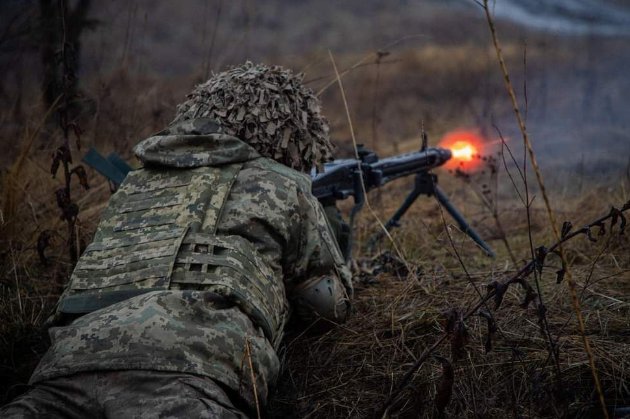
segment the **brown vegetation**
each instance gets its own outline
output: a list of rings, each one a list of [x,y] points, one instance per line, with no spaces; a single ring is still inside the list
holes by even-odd
[[[553,254],[546,259],[535,291],[544,301],[546,326],[541,326],[540,303],[520,307],[527,292],[517,286],[508,288],[499,308],[493,302],[462,322],[456,320],[478,302],[490,283],[505,281],[531,261],[531,248],[555,243],[541,197],[533,200],[530,223],[518,193],[524,191],[515,166],[507,154],[505,167],[500,154],[496,182],[489,182],[488,173],[473,173],[466,182],[438,169],[442,188],[497,252],[497,259],[487,259],[431,199],[419,200],[393,235],[411,271],[404,266],[385,241],[375,253],[369,253],[364,245],[376,229],[372,215],[363,213],[357,227],[355,312],[350,321],[321,335],[292,324],[281,353],[285,367],[267,412],[270,417],[371,417],[379,414],[391,396],[390,415],[402,417],[433,417],[442,412],[450,417],[597,417],[601,414],[586,353],[567,286],[555,283],[563,262]],[[0,108],[0,134],[3,139],[0,240],[0,403],[19,394],[47,344],[44,325],[72,267],[67,248],[67,233],[53,194],[64,182],[50,176],[51,155],[64,140],[53,110],[43,109],[36,88],[20,94],[19,122],[13,104]],[[452,127],[475,126],[492,133],[492,124],[510,117],[511,106],[503,90],[501,75],[489,43],[453,44],[448,40],[415,48],[385,50],[364,55],[346,53],[335,56],[341,73],[363,58],[365,63],[343,76],[357,138],[386,156],[418,147],[419,122],[424,121],[432,143]],[[614,227],[592,228],[593,243],[584,234],[566,243],[564,251],[575,285],[607,407],[630,406],[630,332],[630,244],[626,235],[619,235],[620,219]],[[81,79],[82,96],[76,121],[82,128],[83,150],[91,144],[103,152],[117,151],[130,160],[131,144],[168,124],[176,106],[198,78],[194,75],[167,79],[135,72],[128,56],[118,69]],[[588,170],[564,172],[548,161],[542,170],[552,169],[549,196],[559,222],[571,221],[575,229],[609,213],[611,205],[620,207],[630,199],[630,177],[618,166],[604,182],[590,179]],[[352,151],[344,108],[326,50],[278,62],[305,72],[310,87],[320,92],[342,155]],[[88,243],[110,194],[107,182],[88,169],[90,190],[73,189],[73,198],[80,210],[76,223],[78,248]],[[539,101],[530,104],[532,116],[552,118],[559,108],[568,115],[584,92],[573,92],[573,96],[546,94],[550,84],[561,80],[550,78],[529,83]],[[528,47],[528,70],[539,75],[552,66],[569,69],[577,51],[541,42]],[[410,180],[402,180],[371,196],[376,213],[385,220],[404,198]],[[448,336],[411,377],[410,384],[400,390],[397,386],[423,352],[444,336]],[[522,69],[523,43],[509,42],[503,51],[511,68]],[[485,184],[492,186],[493,206],[484,205]],[[520,165],[523,159],[517,141],[508,139]],[[610,133],[624,129],[612,123],[596,131]],[[72,147],[73,162],[79,162],[82,152]],[[47,247],[41,244],[42,232],[48,232]],[[610,162],[619,163],[620,156],[613,152]],[[458,313],[449,326],[447,313]],[[612,50],[623,47],[611,41]],[[531,195],[539,193],[530,183]]]

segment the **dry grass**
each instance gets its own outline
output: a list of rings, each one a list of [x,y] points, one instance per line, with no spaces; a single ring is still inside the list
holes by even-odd
[[[357,284],[354,315],[349,322],[322,335],[307,335],[296,329],[289,337],[284,355],[287,362],[278,392],[272,402],[273,417],[375,417],[403,375],[423,351],[443,335],[444,311],[454,308],[464,311],[479,301],[476,292],[450,253],[448,243],[430,208],[414,210],[397,236],[402,248],[412,255],[417,272],[402,278],[389,273],[366,275]],[[469,335],[465,355],[453,364],[455,375],[452,400],[446,411],[450,417],[539,417],[578,416],[597,408],[589,367],[566,287],[555,283],[555,273],[561,263],[550,259],[541,280],[551,334],[559,346],[561,369],[559,385],[533,306],[525,310],[519,306],[523,297],[519,289],[511,288],[502,306],[497,310],[490,304],[499,328],[494,338],[492,351],[485,353],[486,319],[474,316],[466,322]],[[630,403],[630,391],[627,387],[630,337],[627,332],[630,325],[630,272],[629,243],[623,236],[611,235],[594,244],[581,237],[567,247],[582,303],[587,333],[592,341],[607,401],[611,406]],[[414,377],[412,385],[399,396],[392,412],[393,417],[433,417],[436,387],[442,376],[440,362],[430,358]],[[499,255],[496,261],[490,262],[476,254],[467,238],[454,233],[455,241],[462,241],[461,250],[475,285],[485,293],[485,285],[493,280],[506,278],[513,274],[506,251],[495,241]],[[519,225],[505,223],[510,226],[508,238],[515,243],[526,244],[525,233]],[[443,344],[435,353],[451,359],[450,344]],[[588,214],[562,214],[569,219],[577,219],[598,214],[594,211]],[[527,256],[527,247],[516,246],[520,257]]]
[[[374,417],[403,375],[423,351],[443,335],[443,311],[454,308],[464,310],[479,301],[472,283],[484,292],[486,283],[509,276],[516,269],[500,239],[494,221],[468,185],[440,170],[440,185],[498,253],[497,260],[486,259],[446,217],[446,226],[473,280],[468,281],[451,247],[438,206],[423,197],[404,218],[404,226],[393,234],[414,272],[401,278],[389,271],[369,274],[374,265],[363,246],[375,228],[366,214],[359,221],[357,258],[363,273],[357,278],[354,316],[346,323],[321,335],[293,324],[281,353],[286,365],[267,412],[271,417]],[[565,285],[555,285],[555,272],[561,263],[551,258],[541,280],[551,335],[558,340],[562,384],[560,388],[533,307],[525,310],[518,306],[522,296],[517,288],[511,288],[499,310],[494,311],[499,329],[488,354],[484,350],[487,320],[473,315],[467,322],[469,337],[464,356],[454,362],[453,397],[445,412],[451,417],[533,417],[576,416],[597,408],[590,372]],[[65,256],[63,228],[52,194],[58,182],[49,176],[50,154],[59,142],[57,127],[46,123],[17,172],[3,171],[3,185],[11,185],[11,199],[3,198],[0,245],[0,365],[0,396],[6,401],[18,393],[47,345],[43,326],[71,268]],[[378,99],[379,141],[374,145],[385,155],[413,148],[420,120],[424,120],[433,143],[449,127],[478,124],[489,114],[508,114],[491,49],[468,47],[427,48],[392,55],[392,64],[381,64],[378,92],[374,97],[374,66],[362,67],[344,80],[358,137],[370,144],[373,125],[371,100]],[[630,246],[626,237],[607,234],[594,244],[580,237],[568,244],[565,250],[581,298],[582,308],[608,405],[630,405],[627,368],[630,361]],[[95,145],[103,152],[115,150],[128,157],[131,144],[168,124],[174,107],[190,88],[193,79],[161,81],[119,71],[84,84],[90,99],[83,104],[84,147]],[[577,227],[607,212],[611,204],[621,205],[630,198],[630,180],[620,178],[601,187],[584,178],[578,191],[574,185],[551,192],[551,199],[561,220],[571,220]],[[414,377],[411,386],[397,396],[391,414],[401,417],[434,417],[434,398],[443,373],[439,361],[431,357]],[[519,265],[528,261],[529,245],[525,212],[503,172],[499,180],[500,218]],[[90,172],[91,190],[78,192],[80,239],[87,244],[109,195],[107,183]],[[342,150],[350,150],[342,102],[333,88],[323,94],[325,109],[331,119],[334,138],[340,139]],[[411,180],[404,180],[375,195],[371,201],[380,218],[385,220],[403,198]],[[532,230],[535,245],[550,244],[553,239],[540,202],[534,202]],[[45,111],[36,107],[25,111],[21,148],[39,123]],[[46,267],[39,262],[36,249],[38,235],[45,230],[54,231]],[[309,67],[309,77],[327,76],[321,83],[331,80],[328,58],[322,66]],[[342,70],[361,57],[336,55]],[[550,57],[531,49],[532,68]],[[15,162],[19,147],[3,157],[4,168]],[[520,50],[511,46],[503,51],[517,62]],[[441,345],[436,353],[450,359],[450,346]],[[567,58],[556,54],[554,64]]]

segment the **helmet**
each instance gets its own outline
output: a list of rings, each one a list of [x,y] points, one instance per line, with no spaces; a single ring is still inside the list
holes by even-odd
[[[329,129],[327,121],[320,113],[320,102],[313,92],[302,84],[303,74],[294,75],[291,71],[278,66],[269,66],[248,62],[212,76],[208,81],[199,85],[187,96],[187,100],[178,106],[175,122],[203,117],[214,119],[226,134],[235,136],[246,142],[262,155],[273,159],[289,167],[304,172],[310,172],[313,167],[321,168],[324,162],[331,160],[334,147],[330,141],[328,133]]]

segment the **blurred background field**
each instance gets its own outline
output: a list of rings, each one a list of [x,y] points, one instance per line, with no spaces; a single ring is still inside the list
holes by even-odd
[[[445,135],[457,129],[476,130],[485,138],[479,153],[497,158],[495,175],[486,160],[460,177],[445,169],[437,169],[442,188],[498,254],[496,259],[485,258],[431,199],[421,199],[393,235],[413,272],[402,273],[393,267],[399,262],[385,243],[373,253],[365,250],[366,239],[376,230],[374,219],[364,210],[357,225],[357,311],[348,324],[322,335],[291,328],[282,353],[287,365],[267,413],[273,417],[366,417],[375,414],[416,356],[441,335],[440,316],[445,309],[467,307],[478,299],[472,283],[484,290],[487,283],[510,275],[530,259],[529,232],[535,246],[552,244],[553,235],[530,171],[531,226],[517,193],[525,190],[509,157],[503,166],[499,132],[522,165],[523,147],[481,8],[473,0],[425,1],[252,1],[191,0],[179,2],[138,0],[101,2],[69,0],[69,27],[78,30],[77,94],[71,116],[81,130],[81,150],[71,145],[75,165],[90,145],[105,153],[116,151],[135,165],[130,147],[170,122],[176,106],[194,86],[216,72],[247,60],[285,66],[304,74],[304,81],[320,95],[340,157],[353,155],[349,127],[328,51],[334,56],[341,73],[357,139],[384,156],[418,149],[422,124],[433,146]],[[579,226],[630,200],[630,82],[628,78],[630,10],[624,1],[596,2],[592,0],[514,1],[489,2],[497,16],[498,35],[558,219]],[[50,177],[51,156],[62,142],[62,132],[46,92],[47,69],[61,42],[58,1],[4,1],[0,6],[0,167],[2,178],[0,233],[0,403],[19,394],[47,344],[42,325],[50,313],[71,268],[65,223],[60,219],[55,194],[64,179]],[[453,397],[445,412],[454,417],[599,417],[593,384],[565,284],[554,283],[559,261],[551,258],[540,282],[552,334],[559,349],[562,390],[534,309],[519,309],[520,292],[511,291],[496,314],[498,328],[492,352],[484,354],[485,319],[476,317],[468,322],[470,336],[464,357],[454,363]],[[577,237],[567,249],[609,406],[630,406],[626,369],[630,360],[630,248],[627,237],[608,232],[595,243]],[[76,227],[79,248],[88,243],[110,194],[107,182],[88,168],[89,190],[72,185],[72,195],[80,210]],[[439,361],[427,360],[393,413],[404,417],[431,416],[441,370]],[[396,209],[411,185],[411,179],[397,182],[370,196],[377,214],[385,220]],[[50,231],[45,266],[38,255],[38,239],[44,231]],[[449,231],[473,281],[468,281],[445,232]],[[516,179],[516,187],[510,182],[505,165]],[[438,353],[449,357],[447,344]]]

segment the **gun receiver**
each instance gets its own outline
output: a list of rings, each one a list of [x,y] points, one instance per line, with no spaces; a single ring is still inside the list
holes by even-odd
[[[371,190],[380,187],[393,180],[415,174],[414,187],[400,207],[384,226],[388,229],[399,226],[400,219],[420,195],[435,196],[439,203],[455,220],[461,230],[472,238],[484,251],[488,256],[495,257],[494,253],[488,244],[480,237],[448,199],[444,193],[437,185],[437,176],[429,171],[447,162],[452,156],[450,150],[441,148],[429,148],[425,147],[420,151],[381,159],[373,152],[359,145],[358,151],[359,159],[344,159],[325,164],[323,173],[312,173],[312,192],[324,205],[353,196],[355,204],[350,213],[349,225],[351,233],[356,214],[361,210],[365,202],[365,194]],[[346,249],[342,249],[345,255],[351,255],[352,241],[350,237]],[[372,244],[381,237],[383,233],[375,235],[370,242]]]

